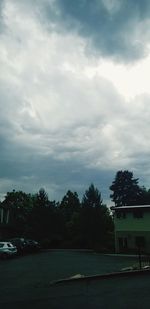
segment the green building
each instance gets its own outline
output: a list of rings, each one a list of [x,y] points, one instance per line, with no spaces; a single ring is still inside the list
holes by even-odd
[[[138,206],[129,206],[115,207],[111,207],[112,213],[113,211],[115,230],[115,247],[116,253],[126,252],[133,253],[137,252],[139,249],[144,253],[150,253],[150,205],[142,205]]]

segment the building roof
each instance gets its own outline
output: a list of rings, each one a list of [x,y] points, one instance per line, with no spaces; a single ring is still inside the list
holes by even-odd
[[[127,206],[122,206],[116,207],[118,206],[112,206],[110,207],[112,211],[113,210],[123,210],[138,209],[144,209],[142,208],[150,209],[150,205],[132,205],[134,206],[130,205],[132,206],[129,205]]]

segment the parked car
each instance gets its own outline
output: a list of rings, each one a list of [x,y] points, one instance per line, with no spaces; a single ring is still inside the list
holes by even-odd
[[[29,253],[36,252],[40,250],[40,246],[38,242],[34,240],[22,238],[14,238],[10,239],[11,243],[17,247],[18,253],[19,254],[24,254]]]
[[[25,239],[23,238],[13,238],[9,240],[14,246],[16,246],[18,253],[18,254],[22,254],[26,252],[27,250],[27,244]]]
[[[26,242],[26,246],[27,252],[37,252],[41,249],[40,244],[36,241],[31,239],[27,239],[25,240]]]
[[[16,246],[15,246],[10,242],[0,242],[0,257],[4,259],[5,259],[9,257],[13,256],[17,254],[17,250]]]

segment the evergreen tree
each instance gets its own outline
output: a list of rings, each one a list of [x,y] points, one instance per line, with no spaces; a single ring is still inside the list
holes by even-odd
[[[79,212],[80,208],[80,202],[78,196],[79,195],[75,192],[71,192],[69,189],[68,191],[64,197],[63,198],[60,204],[60,209],[65,218],[66,221],[70,221],[72,217],[72,216],[75,212]]]
[[[49,206],[48,194],[47,193],[44,188],[41,188],[37,194],[35,196],[35,200],[36,206],[40,207],[44,207]]]
[[[108,244],[109,233],[113,231],[113,223],[108,209],[103,203],[101,196],[101,194],[97,188],[96,189],[92,183],[89,188],[85,193],[82,200],[81,224],[81,231],[84,245],[89,247],[92,248],[97,248],[99,249],[106,248]]]
[[[89,207],[96,208],[102,205],[103,201],[102,202],[101,194],[98,190],[97,187],[96,189],[92,183],[89,188],[87,189],[89,190],[86,190],[82,200],[82,207]]]
[[[110,187],[110,190],[114,192],[110,195],[110,196],[112,200],[115,204],[115,206],[121,206],[132,205],[136,205],[140,203],[140,201],[142,194],[142,189],[138,184],[138,178],[134,179],[133,177],[133,173],[127,170],[123,171],[118,171],[116,174],[115,178]]]

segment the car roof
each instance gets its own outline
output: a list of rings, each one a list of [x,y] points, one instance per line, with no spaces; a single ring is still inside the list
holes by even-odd
[[[12,244],[12,243],[8,241],[9,242],[5,241],[6,242],[0,241],[0,244]]]

